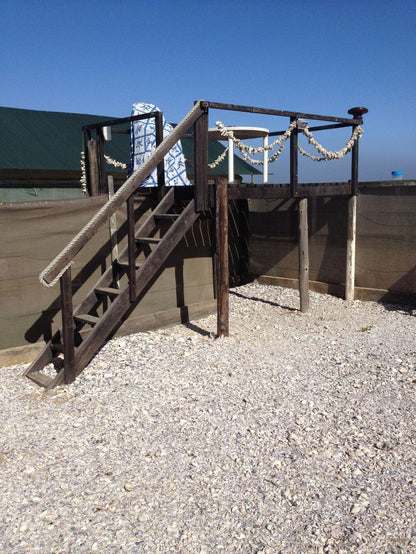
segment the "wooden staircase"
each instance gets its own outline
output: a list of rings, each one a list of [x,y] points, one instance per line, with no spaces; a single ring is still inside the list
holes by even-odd
[[[165,195],[138,230],[134,227],[134,195],[128,201],[131,205],[129,212],[133,215],[128,224],[128,244],[120,254],[114,264],[105,271],[93,288],[73,311],[68,308],[63,316],[63,330],[59,331],[25,372],[26,376],[40,386],[50,389],[63,383],[71,382],[80,374],[96,353],[128,316],[162,269],[166,259],[198,218],[193,199],[178,208],[174,198],[174,189],[170,188],[169,192]],[[65,290],[61,283],[63,310],[68,305],[68,298],[72,296],[72,290]],[[50,364],[54,365],[56,376],[52,377],[44,372],[46,367],[51,370]],[[123,275],[128,275],[127,284],[120,288],[118,283],[122,282]],[[67,287],[72,288],[70,274],[66,277]],[[141,253],[143,259],[139,264],[137,259]],[[102,315],[97,314],[101,306]]]

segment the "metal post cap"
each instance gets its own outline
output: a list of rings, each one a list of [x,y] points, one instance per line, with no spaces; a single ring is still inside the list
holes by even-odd
[[[354,107],[350,109],[347,112],[355,117],[360,117],[365,114],[368,113],[368,109],[364,107]]]

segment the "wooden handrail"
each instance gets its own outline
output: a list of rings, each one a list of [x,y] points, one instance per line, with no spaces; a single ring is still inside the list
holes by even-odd
[[[94,236],[98,230],[135,191],[136,189],[161,161],[176,143],[204,112],[204,101],[198,101],[183,119],[165,139],[161,143],[141,166],[131,175],[117,192],[97,213],[72,240],[54,259],[45,269],[41,274],[40,278],[45,284],[50,285],[63,271],[78,253],[89,241]]]

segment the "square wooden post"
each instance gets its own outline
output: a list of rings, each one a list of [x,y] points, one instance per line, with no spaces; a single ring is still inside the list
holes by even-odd
[[[228,182],[226,178],[219,178],[216,184],[216,257],[217,287],[217,335],[221,337],[229,335],[229,270],[228,247]]]
[[[309,252],[308,229],[308,198],[303,198],[298,201],[299,234],[298,257],[299,255],[299,282],[300,304],[300,310],[304,313],[309,310]]]
[[[62,337],[64,349],[64,380],[66,384],[72,383],[75,379],[74,357],[75,353],[74,344],[74,322],[73,315],[72,292],[72,285],[71,270],[69,266],[60,279],[61,297],[62,323]]]
[[[306,313],[309,309],[309,252],[308,229],[308,202],[307,198],[300,198],[298,201],[298,271],[299,285],[300,307],[301,312]],[[293,197],[298,197],[298,131],[296,127],[292,132],[290,139],[290,183],[291,193]],[[291,123],[297,118],[291,117]]]
[[[195,195],[194,199],[195,203],[195,210],[198,212],[202,212],[207,210],[209,206],[208,199],[208,107],[201,106],[203,110],[199,119],[195,122],[194,131],[194,179]]]

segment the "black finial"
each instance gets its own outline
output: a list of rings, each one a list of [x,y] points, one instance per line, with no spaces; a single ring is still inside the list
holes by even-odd
[[[364,107],[354,107],[350,109],[349,108],[348,113],[354,116],[354,118],[361,118],[364,114],[368,113],[368,109]]]

